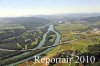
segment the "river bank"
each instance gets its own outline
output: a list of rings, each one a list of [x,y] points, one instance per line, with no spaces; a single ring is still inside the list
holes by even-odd
[[[60,38],[60,34],[53,29],[53,25],[49,25],[48,31],[43,35],[43,39],[42,39],[37,47],[37,48],[41,48],[44,43],[46,39],[45,39],[47,34],[49,31],[53,31],[57,36],[55,41],[54,44],[55,45],[59,44]],[[24,57],[23,60],[21,60],[17,62],[16,61],[14,62],[13,60],[14,63],[6,66],[13,66],[24,62],[34,57],[34,56],[38,56],[47,52],[53,49],[54,48],[49,48],[44,51],[43,49],[43,52],[37,53],[34,54],[36,55],[32,54],[33,55],[27,58]],[[26,56],[31,53],[36,51],[29,51],[31,52],[26,52],[18,56],[14,56],[11,60],[15,58],[19,58],[20,56],[20,58],[24,56]],[[36,48],[35,47],[35,49],[36,49]],[[24,58],[25,58],[25,59],[24,60]],[[10,61],[9,60],[9,62],[10,62]]]

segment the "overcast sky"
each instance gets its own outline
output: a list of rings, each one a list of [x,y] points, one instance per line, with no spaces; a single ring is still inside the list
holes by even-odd
[[[7,16],[5,17],[12,16],[20,16],[35,15],[48,15],[53,14],[68,13],[100,13],[100,0],[0,0],[0,17],[4,17]]]

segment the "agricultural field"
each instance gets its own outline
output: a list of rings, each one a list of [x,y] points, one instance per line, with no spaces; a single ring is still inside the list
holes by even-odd
[[[100,0],[0,0],[0,66],[100,66]]]
[[[49,55],[55,55],[61,52],[66,51],[72,51],[73,53],[74,55],[76,51],[80,53],[78,54],[81,54],[89,51],[87,48],[89,47],[87,46],[94,45],[98,44],[96,45],[100,44],[100,33],[90,33],[86,32],[90,29],[87,28],[91,26],[88,24],[77,23],[75,24],[57,24],[57,26],[55,28],[59,33],[60,31],[61,37],[62,35],[61,40],[61,44],[65,44],[63,45],[61,45],[54,48],[54,49],[47,53]],[[64,64],[66,63],[60,65],[65,66],[66,64],[66,66],[69,65],[68,63]],[[72,63],[72,66],[75,66],[75,63]],[[53,65],[55,66],[59,65],[59,64],[60,63]],[[68,43],[66,42],[69,41]]]
[[[0,30],[9,29],[25,29],[25,26],[18,24],[0,24]]]
[[[55,27],[55,28],[61,35],[61,39],[60,44],[63,44],[56,47],[47,53],[45,54],[44,55],[41,59],[44,58],[51,58],[55,57],[55,58],[59,55],[61,54],[59,53],[63,54],[63,52],[69,52],[71,51],[74,58],[74,55],[84,55],[86,52],[86,54],[90,54],[91,55],[90,51],[97,50],[99,50],[98,48],[96,49],[94,48],[97,47],[100,43],[100,33],[92,32],[94,30],[89,29],[90,25],[91,26],[90,24],[78,23],[74,23],[70,24],[57,24]],[[75,63],[75,59],[73,59],[71,64],[69,63],[59,63],[55,64],[54,62],[54,64],[52,63],[48,65],[46,65],[44,63],[40,63],[32,64],[35,62],[31,61],[28,61],[24,63],[17,65],[20,66],[25,66],[29,65],[33,66],[31,65],[36,66],[49,66],[49,65],[56,66],[70,66],[68,65],[77,66],[83,66],[83,64],[81,63],[77,64]],[[52,36],[52,38],[55,38],[56,36],[54,34],[52,35],[47,36],[50,38]],[[49,41],[52,42],[50,41],[55,41],[53,40],[55,39],[51,39],[44,44],[45,45],[46,43],[50,44]],[[68,55],[64,54],[64,57]],[[100,55],[98,54],[98,52],[96,56]],[[98,61],[97,64],[99,63]],[[93,65],[95,65],[94,63]]]

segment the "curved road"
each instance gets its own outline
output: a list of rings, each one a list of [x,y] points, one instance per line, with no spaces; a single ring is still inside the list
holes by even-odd
[[[54,30],[53,25],[49,25],[48,31],[43,35],[43,39],[42,39],[37,47],[32,50],[34,50],[38,48],[41,48],[45,42],[46,40],[47,33],[49,33],[51,31],[55,32],[56,36],[57,36],[55,41],[53,45],[59,45],[60,39],[61,37],[59,33]],[[40,55],[48,52],[54,48],[55,47],[51,47],[42,52],[28,58],[26,58],[22,60],[15,63],[13,63],[9,65],[6,66],[14,66],[18,64],[22,63],[31,59],[32,58],[34,58],[34,56],[40,56]],[[17,56],[15,56],[9,59],[17,58],[26,54],[30,53],[31,51],[30,52],[26,52]]]

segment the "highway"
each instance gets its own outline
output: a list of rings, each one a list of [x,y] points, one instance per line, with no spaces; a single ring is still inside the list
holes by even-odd
[[[8,66],[14,66],[21,63],[25,62],[31,59],[32,58],[34,58],[34,56],[40,56],[40,55],[48,52],[54,48],[56,46],[58,46],[61,38],[60,34],[56,31],[54,30],[53,25],[49,25],[48,31],[43,35],[43,39],[42,39],[37,47],[32,49],[27,49],[31,51],[27,52],[26,52],[17,56],[12,57],[11,59],[16,58],[17,58],[26,54],[32,53],[30,52],[38,49],[48,48],[46,50],[33,56],[29,57],[17,62],[7,65]],[[49,31],[53,31],[56,35],[56,38],[54,44],[52,46],[42,47],[42,46],[46,40],[46,37],[47,33],[51,32]],[[22,51],[28,51],[26,50],[19,50]]]

